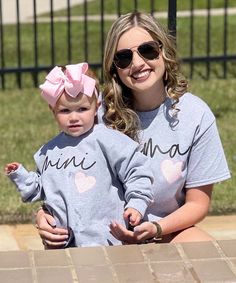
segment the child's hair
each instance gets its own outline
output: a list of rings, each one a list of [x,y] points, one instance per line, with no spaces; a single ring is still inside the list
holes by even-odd
[[[172,106],[174,108],[179,99],[187,90],[187,82],[180,72],[180,65],[177,57],[174,38],[150,15],[138,12],[132,12],[118,18],[113,24],[107,36],[104,54],[104,59],[103,63],[105,79],[105,85],[103,95],[103,100],[105,112],[103,119],[106,124],[122,132],[136,140],[138,139],[139,120],[137,115],[133,109],[133,97],[130,89],[122,83],[117,74],[113,61],[119,39],[123,33],[134,27],[140,27],[146,30],[152,37],[156,41],[160,43],[161,49],[166,71],[163,79],[167,94],[169,97],[173,98],[174,102]]]
[[[95,86],[98,93],[99,93],[100,85],[100,84],[97,74],[89,67],[85,74],[90,77],[93,78],[96,82]]]
[[[82,93],[90,97],[92,97],[94,94],[97,99],[99,92],[99,82],[97,77],[93,71],[91,70],[86,62],[83,63],[68,65],[60,67],[56,66],[52,69],[46,77],[46,79],[44,83],[40,85],[40,89],[42,90],[41,94],[44,99],[53,109],[55,107],[56,103],[60,97],[65,91],[69,96],[73,97],[77,97],[81,93]]]

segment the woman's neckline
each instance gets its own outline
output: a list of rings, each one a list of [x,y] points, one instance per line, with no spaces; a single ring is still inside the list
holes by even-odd
[[[142,115],[154,113],[161,112],[159,111],[163,110],[164,104],[165,106],[167,99],[168,101],[168,97],[164,98],[166,99],[161,103],[162,104],[156,107],[148,110],[143,111],[138,110],[134,111],[139,115]]]

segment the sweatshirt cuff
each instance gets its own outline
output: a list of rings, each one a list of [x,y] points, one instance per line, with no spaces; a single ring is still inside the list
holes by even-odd
[[[15,184],[19,183],[23,183],[28,176],[28,171],[23,167],[24,166],[20,164],[18,168],[14,171],[9,173],[8,176]]]

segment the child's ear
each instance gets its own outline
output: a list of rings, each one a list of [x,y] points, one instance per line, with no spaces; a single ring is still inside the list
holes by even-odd
[[[96,116],[98,111],[98,110],[101,104],[101,101],[98,101],[96,107]]]
[[[48,105],[49,108],[53,114],[54,115],[55,115],[54,108],[50,105]]]

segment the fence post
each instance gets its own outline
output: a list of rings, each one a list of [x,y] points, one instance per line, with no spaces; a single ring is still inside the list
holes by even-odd
[[[0,0],[0,69],[3,69],[5,67],[4,56],[4,52],[3,35],[3,29],[2,12],[2,0]],[[4,89],[5,89],[5,82],[4,73],[1,73],[1,88]]]
[[[176,12],[177,8],[176,4],[176,0],[169,0],[168,3],[168,29],[171,35],[175,37],[176,39]]]

